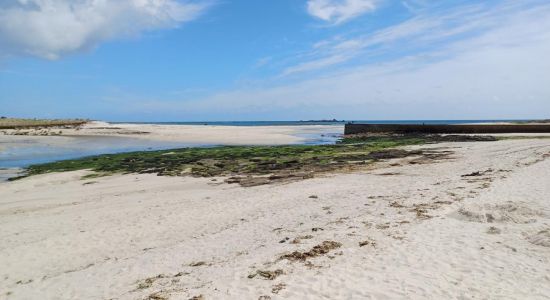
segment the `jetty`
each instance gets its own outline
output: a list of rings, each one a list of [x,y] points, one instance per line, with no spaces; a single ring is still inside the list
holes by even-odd
[[[434,124],[363,124],[349,123],[345,125],[345,135],[357,134],[376,133],[414,134],[495,134],[518,133],[550,133],[550,124],[458,124],[454,125]]]

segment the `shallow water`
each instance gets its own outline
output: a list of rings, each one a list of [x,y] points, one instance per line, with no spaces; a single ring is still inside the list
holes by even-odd
[[[5,168],[7,169],[0,168],[0,182],[6,181],[10,178],[19,176],[20,175],[24,172],[24,169],[18,168]]]
[[[9,139],[0,137],[0,168],[4,169],[11,168],[21,168],[29,165],[82,157],[103,154],[148,150],[157,150],[175,148],[201,146],[209,146],[186,143],[160,142],[133,138],[101,136],[81,136],[77,137],[63,136],[36,137],[16,136],[10,136]]]
[[[156,150],[175,148],[206,146],[210,145],[200,145],[188,143],[162,142],[142,139],[121,137],[99,136],[80,136],[76,137],[66,136],[31,137],[25,136],[0,136],[0,182],[8,180],[9,178],[19,176],[24,172],[24,168],[30,165],[104,154],[108,154],[137,151]]]

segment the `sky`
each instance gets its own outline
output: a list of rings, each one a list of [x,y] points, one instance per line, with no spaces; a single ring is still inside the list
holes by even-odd
[[[482,119],[517,119],[550,118],[550,2],[546,0],[493,0],[481,1],[447,0],[124,0],[0,0],[0,116],[50,118],[86,118],[111,121],[195,121],[343,119],[347,120]]]

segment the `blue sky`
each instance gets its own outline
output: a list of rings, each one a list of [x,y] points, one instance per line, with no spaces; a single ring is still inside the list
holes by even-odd
[[[499,119],[550,118],[550,2],[540,0],[509,1],[363,0],[212,0],[198,1],[156,0],[1,0],[0,5],[0,115],[51,118],[78,117],[107,120],[134,121],[263,120],[336,119]]]

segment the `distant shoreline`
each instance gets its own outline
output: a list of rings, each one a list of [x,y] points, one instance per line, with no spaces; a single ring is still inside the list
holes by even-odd
[[[2,117],[0,120],[0,129],[19,129],[40,128],[61,127],[72,128],[84,125],[90,121],[85,119],[32,119],[10,118]]]
[[[494,123],[530,123],[545,122],[548,120],[530,120],[504,119],[500,120],[486,119],[484,120],[312,120],[290,121],[191,121],[187,122],[167,121],[143,121],[139,122],[125,121],[109,121],[108,124],[127,124],[150,125],[194,125],[217,126],[290,126],[313,125],[342,125],[346,123],[377,124],[431,124],[435,125],[446,124],[461,124]]]
[[[148,125],[190,125],[213,126],[290,126],[313,125],[341,125],[346,123],[375,124],[395,124],[412,125],[416,124],[437,125],[472,124],[502,124],[506,123],[517,124],[545,124],[550,123],[550,119],[503,119],[457,120],[459,119],[439,120],[346,120],[328,119],[310,120],[282,121],[278,120],[272,121],[95,121],[88,119],[38,119],[10,118],[2,117],[0,120],[0,129],[23,129],[46,128],[75,128],[90,123],[100,122],[106,124],[112,124],[116,125],[121,124]]]

